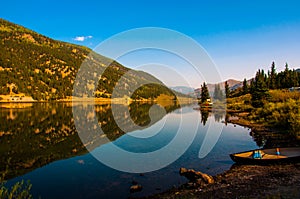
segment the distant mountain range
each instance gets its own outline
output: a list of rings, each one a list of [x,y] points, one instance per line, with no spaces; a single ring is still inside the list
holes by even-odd
[[[94,52],[89,48],[68,43],[54,40],[23,27],[4,20],[0,18],[0,95],[14,95],[19,93],[19,97],[30,96],[36,100],[54,100],[63,99],[71,96],[76,75],[82,63],[87,61],[91,69],[81,80],[77,92],[79,97],[86,95],[89,97],[97,96],[96,97],[110,98],[113,91],[118,81],[118,91],[116,91],[117,96],[122,97],[130,97],[136,99],[154,99],[163,94],[174,97],[174,95],[161,81],[149,74],[142,71],[131,70],[112,60]],[[145,85],[136,90],[132,96],[129,87],[134,87],[138,85]],[[90,77],[95,80],[95,74],[97,81],[100,78],[99,82],[88,82]],[[124,84],[119,84],[118,80],[123,76]],[[126,73],[129,75],[122,76]]]
[[[229,86],[230,88],[230,90],[235,90],[242,87],[243,86],[243,82],[241,81],[239,81],[239,82],[233,85],[234,86]],[[252,78],[248,80],[247,79],[247,83],[249,86],[251,82],[253,78]]]
[[[194,91],[195,89],[191,87],[183,86],[178,86],[174,87],[171,87],[169,88],[175,91],[186,95],[193,96],[194,96]]]
[[[184,93],[183,94],[195,97],[195,96],[200,98],[201,88],[195,88],[184,86],[177,86],[175,87],[170,87],[170,89],[174,90],[180,93]],[[235,80],[233,79],[228,79],[227,82],[231,90],[233,90],[237,89],[237,88],[242,86],[242,81]],[[215,85],[217,84],[214,84],[208,83],[207,86],[210,94],[212,95],[214,91]],[[225,81],[224,82],[216,83],[219,84],[221,87],[221,89],[224,89]],[[250,81],[249,82],[250,84]]]
[[[235,80],[233,79],[228,79],[227,82],[230,88],[233,90],[237,85],[242,84],[242,81]],[[209,91],[212,92],[213,92],[216,84],[212,84],[208,83],[207,86]],[[222,87],[220,88],[223,89],[225,88],[225,80],[224,82],[216,83],[218,84]]]
[[[200,89],[201,88],[195,88],[184,86],[177,86],[175,87],[170,87],[170,89],[174,90],[181,93],[189,95],[194,95],[195,89],[196,91]],[[237,80],[231,79],[227,80],[228,83],[230,88],[232,88],[242,83],[242,82]],[[213,91],[215,87],[216,84],[207,83],[209,84],[207,84],[209,91]],[[224,88],[225,82],[226,81],[219,83],[217,83],[221,85],[221,88]]]

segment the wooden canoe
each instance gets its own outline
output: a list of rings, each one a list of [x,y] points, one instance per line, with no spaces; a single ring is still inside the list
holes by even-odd
[[[269,164],[274,164],[287,163],[300,162],[300,147],[292,147],[290,148],[278,148],[279,150],[279,155],[277,152],[276,154],[277,150],[276,148],[270,149],[260,149],[247,151],[238,153],[230,154],[231,159],[234,161],[239,164],[256,164],[260,165]],[[260,155],[258,158],[255,153],[256,152],[260,151]]]

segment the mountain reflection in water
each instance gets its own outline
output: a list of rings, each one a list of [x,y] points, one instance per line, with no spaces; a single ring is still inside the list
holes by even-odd
[[[84,154],[88,152],[77,132],[74,123],[74,119],[72,111],[72,103],[26,103],[22,104],[1,104],[0,111],[0,139],[1,143],[0,152],[0,173],[6,172],[5,177],[7,179],[21,175],[54,161]],[[118,110],[113,113],[111,104],[100,104],[92,105],[91,104],[75,104],[76,108],[85,111],[86,121],[95,116],[105,135],[110,141],[114,141],[126,133],[119,128],[115,120],[122,119],[123,125],[128,127],[127,132],[137,130],[133,128],[152,125],[161,119],[165,115],[157,115],[151,121],[148,113],[153,104],[149,103],[131,103],[128,107],[121,104],[113,104],[114,108]],[[168,103],[164,108],[167,113],[180,107],[175,103]],[[131,126],[125,123],[132,120],[136,125]],[[93,137],[93,143],[97,143],[97,139],[102,139]],[[88,112],[93,105],[93,111]],[[93,147],[99,147],[98,144]],[[129,111],[129,115],[125,114]],[[81,125],[85,126],[85,122]]]

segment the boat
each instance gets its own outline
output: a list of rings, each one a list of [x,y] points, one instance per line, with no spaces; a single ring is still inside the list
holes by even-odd
[[[300,162],[300,147],[292,147],[288,148],[281,148],[263,149],[259,149],[242,152],[238,153],[230,154],[231,159],[235,162],[239,164],[255,164],[259,165],[274,164],[289,163]]]

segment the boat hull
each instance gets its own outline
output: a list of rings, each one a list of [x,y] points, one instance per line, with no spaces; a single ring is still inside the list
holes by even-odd
[[[300,162],[300,147],[296,148],[283,148],[279,150],[282,151],[281,155],[276,155],[276,149],[270,149],[262,150],[266,156],[262,156],[262,158],[254,158],[250,155],[251,156],[247,155],[250,154],[256,150],[247,151],[239,153],[231,154],[230,155],[231,159],[238,164],[248,164],[261,165],[278,164],[295,163]],[[243,155],[246,154],[245,156]]]

